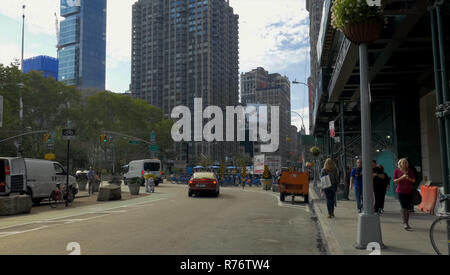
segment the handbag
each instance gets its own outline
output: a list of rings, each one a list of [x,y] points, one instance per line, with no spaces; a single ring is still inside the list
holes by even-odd
[[[321,181],[319,187],[322,189],[326,189],[330,187],[331,187],[332,183],[331,185],[331,180],[329,175],[327,175],[322,177],[321,176],[320,181]]]
[[[417,189],[413,189],[412,193],[413,197],[413,203],[415,206],[420,205],[422,201],[422,197],[420,193]]]

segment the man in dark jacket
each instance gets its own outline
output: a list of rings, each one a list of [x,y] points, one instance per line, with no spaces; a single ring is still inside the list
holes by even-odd
[[[380,214],[380,210],[382,207],[383,202],[386,191],[385,180],[386,176],[385,175],[380,168],[376,164],[376,160],[373,160],[372,162],[373,176],[373,181],[375,197],[375,205],[374,207],[375,213]]]

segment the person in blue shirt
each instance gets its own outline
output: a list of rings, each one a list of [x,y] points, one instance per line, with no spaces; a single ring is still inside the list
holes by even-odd
[[[89,184],[89,187],[88,191],[89,195],[92,195],[94,190],[95,178],[95,170],[94,172],[93,167],[90,167],[90,169],[87,175]]]
[[[357,163],[357,167],[353,169],[350,175],[350,183],[351,189],[355,188],[355,196],[359,213],[363,212],[362,211],[363,205],[363,192],[362,171],[362,160],[358,158]]]

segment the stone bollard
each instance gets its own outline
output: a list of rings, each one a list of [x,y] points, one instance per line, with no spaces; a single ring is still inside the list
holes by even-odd
[[[110,201],[121,200],[121,187],[116,185],[107,185],[100,187],[97,199],[97,201]]]
[[[121,186],[122,182],[122,177],[120,176],[114,176],[111,178],[112,179],[107,182],[110,184],[115,184],[113,185]]]
[[[30,196],[24,195],[16,195],[18,196],[14,196],[0,197],[0,216],[7,216],[21,214],[28,214],[31,212],[32,206],[32,201]]]
[[[87,181],[77,181],[78,187],[79,187],[79,191],[86,191]]]

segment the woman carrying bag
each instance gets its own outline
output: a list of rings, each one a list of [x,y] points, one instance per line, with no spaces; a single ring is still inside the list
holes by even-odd
[[[394,172],[394,182],[397,186],[397,192],[401,206],[401,208],[403,219],[403,225],[405,230],[410,231],[412,230],[409,224],[409,209],[413,202],[413,185],[416,181],[416,179],[413,170],[409,168],[408,160],[404,158],[399,160],[398,164],[398,168]]]
[[[323,168],[320,173],[322,187],[322,191],[324,192],[326,196],[328,212],[329,214],[328,218],[332,218],[335,217],[334,212],[336,201],[336,193],[339,182],[338,170],[335,163],[332,159],[328,158],[325,162]]]

